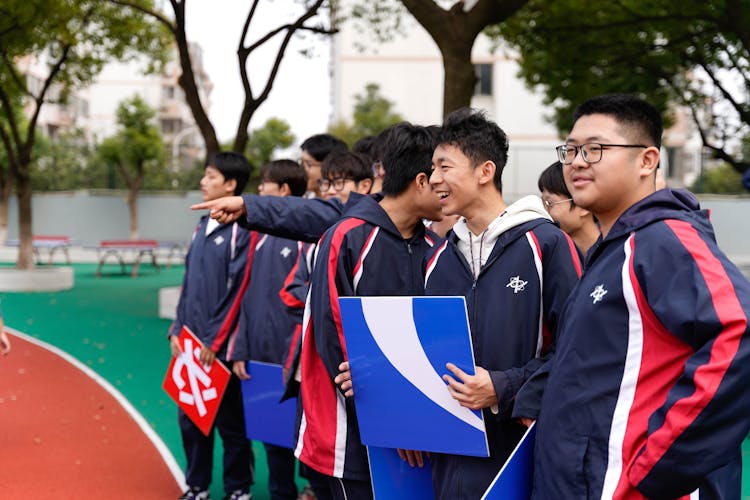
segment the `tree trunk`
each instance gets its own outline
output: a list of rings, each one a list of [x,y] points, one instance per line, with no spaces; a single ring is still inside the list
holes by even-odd
[[[32,240],[32,210],[31,201],[32,197],[31,182],[29,174],[29,163],[20,165],[19,174],[16,178],[16,189],[18,201],[18,212],[19,234],[20,245],[16,265],[17,269],[30,269],[34,267]]]
[[[128,194],[127,201],[129,209],[130,217],[130,240],[136,240],[139,238],[138,219],[137,197],[138,193],[138,188],[130,188]]]
[[[443,61],[444,75],[443,117],[460,108],[470,106],[477,79],[475,70],[471,58],[471,53],[473,44],[473,40],[469,43],[456,43],[440,44]]]
[[[185,31],[185,1],[173,5],[175,16],[175,23],[176,27],[174,34],[177,45],[182,73],[178,79],[178,83],[183,90],[186,101],[191,110],[192,114],[204,140],[206,151],[206,159],[221,149],[213,126],[201,101],[189,52],[189,45]]]
[[[11,184],[6,178],[0,184],[0,244],[5,242],[7,238],[8,226],[8,207],[11,190]]]

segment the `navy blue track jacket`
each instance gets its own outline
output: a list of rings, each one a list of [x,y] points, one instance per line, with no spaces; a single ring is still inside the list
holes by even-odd
[[[170,335],[178,335],[183,325],[187,326],[208,347],[215,351],[221,360],[225,358],[229,335],[234,325],[222,328],[234,300],[240,292],[247,261],[248,246],[250,234],[236,223],[218,226],[209,235],[205,234],[208,216],[203,216],[194,233],[186,257],[185,272],[175,319],[169,330]]]
[[[479,499],[506,460],[525,431],[524,427],[510,418],[519,388],[544,362],[553,347],[561,310],[581,271],[579,257],[572,240],[548,219],[535,218],[508,229],[500,234],[488,259],[475,279],[467,262],[456,245],[458,239],[452,231],[443,244],[435,248],[427,264],[425,287],[425,295],[465,295],[476,364],[489,371],[499,402],[497,410],[484,409],[484,416],[491,456],[484,458],[442,454],[433,454],[431,459],[436,499]],[[539,405],[539,399],[525,402],[529,412],[522,416],[534,417]]]
[[[740,499],[741,445],[750,427],[750,328],[750,284],[718,248],[707,216],[689,192],[663,189],[637,202],[620,217],[606,237],[590,249],[584,274],[562,313],[560,333],[537,425],[535,460],[534,498],[612,498],[621,499],[661,498]]]
[[[301,391],[302,413],[297,435],[295,454],[303,463],[326,475],[358,480],[370,480],[365,448],[361,444],[353,400],[344,396],[333,382],[340,363],[347,359],[338,302],[338,296],[423,295],[422,263],[427,251],[438,238],[419,223],[412,238],[406,241],[374,198],[364,197],[348,211],[346,216],[327,231],[318,246],[303,327],[303,340],[301,360]]]
[[[289,313],[279,294],[289,273],[297,263],[301,242],[265,235],[259,235],[251,256],[248,261],[249,271],[243,287],[243,293],[237,296],[236,300],[241,302],[237,326],[230,340],[227,358],[233,361],[255,360],[282,365],[286,359],[290,341],[295,331],[296,317]]]

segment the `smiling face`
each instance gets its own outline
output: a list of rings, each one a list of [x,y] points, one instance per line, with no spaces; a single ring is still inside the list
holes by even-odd
[[[596,163],[586,163],[579,152],[570,164],[563,166],[563,173],[566,184],[576,204],[591,211],[599,220],[605,233],[626,209],[653,191],[653,181],[651,177],[658,161],[658,148],[652,147],[643,149],[615,147],[609,148],[604,147],[600,161]],[[626,137],[618,123],[612,116],[599,114],[581,116],[576,122],[568,137],[566,144],[578,146],[592,142],[606,144],[638,144],[632,137]]]
[[[479,194],[479,187],[478,176],[482,173],[472,163],[470,159],[457,147],[449,144],[441,144],[436,147],[433,156],[432,165],[433,169],[430,178],[430,183],[439,200],[444,215],[461,215],[468,218],[473,205]]]

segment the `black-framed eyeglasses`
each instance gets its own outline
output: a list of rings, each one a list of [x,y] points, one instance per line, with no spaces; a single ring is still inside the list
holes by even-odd
[[[591,164],[599,162],[602,157],[602,151],[607,148],[612,147],[637,148],[645,148],[649,147],[645,145],[623,144],[605,144],[592,142],[583,144],[579,146],[568,144],[561,145],[555,148],[560,162],[566,165],[571,164],[580,150],[583,160],[587,163]]]
[[[344,187],[347,180],[351,180],[354,181],[354,179],[349,177],[340,177],[329,180],[327,179],[319,179],[318,182],[319,191],[324,192],[329,190],[332,185],[335,191],[342,191]]]
[[[549,201],[548,199],[544,199],[542,200],[545,208],[547,211],[550,211],[552,207],[558,204],[570,202],[574,201],[571,197],[567,199],[556,201]]]

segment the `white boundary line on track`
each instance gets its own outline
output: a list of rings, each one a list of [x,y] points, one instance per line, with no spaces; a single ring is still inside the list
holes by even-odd
[[[22,339],[45,349],[62,358],[80,370],[102,387],[122,406],[153,444],[161,456],[182,491],[187,488],[183,471],[166,445],[144,418],[122,394],[105,379],[90,368],[66,352],[52,345],[30,336],[15,329],[5,326],[6,331]]]

